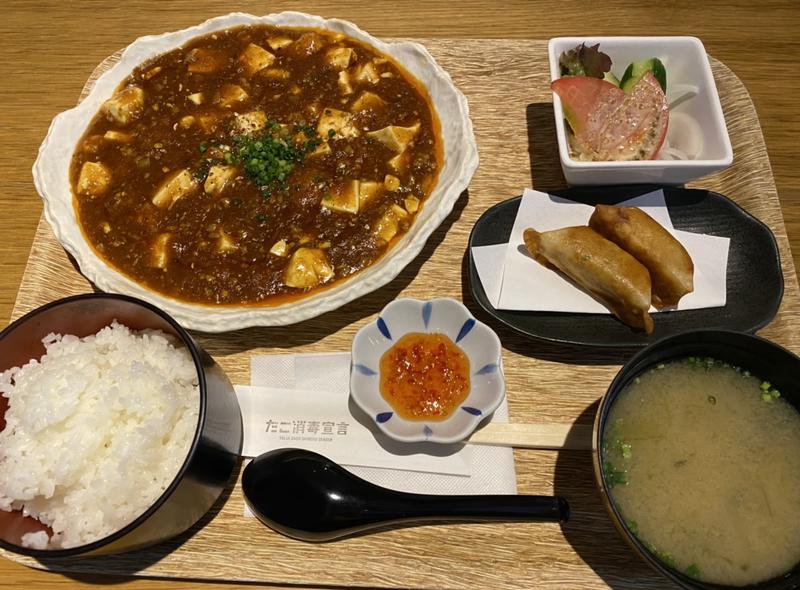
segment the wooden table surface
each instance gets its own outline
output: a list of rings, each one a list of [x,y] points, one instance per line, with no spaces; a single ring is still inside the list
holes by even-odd
[[[172,0],[168,2],[129,0],[122,2],[79,2],[7,0],[0,28],[0,328],[7,325],[42,206],[32,183],[30,170],[53,115],[73,106],[90,72],[102,59],[142,35],[180,29],[234,10],[259,14],[289,9],[351,20],[378,37],[546,39],[566,35],[695,35],[703,41],[708,52],[731,68],[743,81],[754,101],[762,126],[796,264],[800,250],[800,171],[793,161],[800,135],[800,85],[797,67],[796,31],[800,28],[800,4],[796,0],[730,1],[667,0],[660,2],[609,0],[603,3],[560,1],[479,2],[474,0],[455,2],[426,0],[290,2],[273,1],[269,3]],[[91,576],[72,577],[32,570],[7,560],[0,560],[0,587],[66,588],[111,583],[142,589],[232,588],[236,585]]]

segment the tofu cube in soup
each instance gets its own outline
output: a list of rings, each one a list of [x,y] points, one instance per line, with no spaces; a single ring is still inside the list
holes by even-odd
[[[222,120],[222,118],[220,114],[213,112],[205,112],[197,115],[196,120],[203,132],[208,133],[214,132],[220,124]]]
[[[376,237],[387,242],[391,241],[399,231],[401,222],[409,217],[409,213],[404,209],[397,205],[392,205],[377,222],[373,228],[373,232]]]
[[[317,126],[317,133],[323,138],[328,138],[331,131],[338,136],[343,137],[355,137],[359,135],[359,131],[353,122],[353,117],[350,113],[336,109],[330,108],[325,108]]]
[[[213,196],[219,196],[223,191],[227,183],[236,176],[237,172],[236,167],[232,166],[215,165],[210,168],[204,184],[204,191]]]
[[[350,82],[350,76],[348,71],[344,70],[339,72],[338,77],[338,85],[340,93],[344,95],[348,95],[354,92],[353,88]]]
[[[270,37],[267,42],[269,46],[273,51],[277,51],[284,48],[294,42],[292,38],[281,36],[277,36],[275,37]]]
[[[121,125],[127,125],[140,116],[144,109],[144,92],[139,86],[131,86],[124,89],[105,102],[102,108],[108,118],[113,121]]]
[[[374,63],[370,61],[357,67],[353,74],[353,78],[360,83],[367,83],[375,85],[380,81],[380,77]]]
[[[103,136],[106,141],[117,143],[128,143],[134,138],[131,134],[118,131],[114,130],[108,130]]]
[[[327,50],[325,55],[328,65],[334,69],[339,70],[344,70],[349,66],[354,53],[352,48],[340,46],[336,46]]]
[[[288,246],[286,240],[282,239],[273,244],[269,251],[269,252],[275,256],[284,257],[288,255]]]
[[[328,281],[333,278],[334,272],[323,249],[302,247],[296,250],[291,257],[284,273],[284,281],[287,286],[295,288],[309,288]]]
[[[384,179],[384,184],[385,188],[389,191],[395,191],[399,189],[401,184],[399,178],[393,175],[389,175],[387,174]]]
[[[238,246],[232,237],[225,232],[220,230],[220,235],[217,242],[217,248],[218,252],[222,253],[226,253],[234,251],[238,249]]]
[[[351,111],[358,112],[368,110],[378,110],[386,106],[386,102],[380,96],[372,92],[364,91],[354,102],[351,107]]]
[[[219,51],[202,48],[193,48],[186,57],[187,67],[187,71],[193,73],[208,74],[213,73],[221,69],[227,61],[225,54]]]
[[[264,48],[256,44],[250,43],[239,57],[239,61],[242,65],[246,74],[251,76],[259,71],[272,65],[275,60],[275,56]]]
[[[249,97],[248,93],[239,85],[231,84],[225,84],[220,89],[218,103],[224,108],[233,108],[247,101]]]
[[[410,152],[404,151],[391,158],[387,163],[391,169],[395,172],[399,174],[403,173],[406,169],[410,161]]]
[[[413,195],[410,195],[404,199],[404,204],[406,209],[409,213],[413,214],[417,212],[419,208],[420,200],[419,198]]]
[[[78,193],[94,197],[98,197],[104,195],[110,188],[112,178],[110,172],[103,164],[94,162],[85,162],[82,166],[77,185]]]
[[[267,68],[262,70],[260,74],[264,78],[276,80],[286,80],[290,78],[290,71],[283,68]]]
[[[359,206],[362,208],[377,197],[379,195],[382,184],[374,181],[361,181],[359,187]]]
[[[366,133],[367,137],[374,139],[380,142],[390,149],[398,153],[404,152],[419,130],[421,125],[418,123],[410,127],[394,126],[388,126],[378,130]]]
[[[353,180],[347,182],[341,189],[333,191],[322,199],[322,206],[331,210],[348,213],[357,214],[363,207],[377,196],[382,184],[373,181],[357,180]]]
[[[323,197],[322,204],[323,207],[336,211],[355,214],[359,212],[359,187],[360,183],[357,179],[348,182],[340,189],[332,191],[330,194]]]
[[[234,127],[237,133],[244,134],[253,134],[261,130],[265,127],[267,120],[266,114],[260,110],[236,115],[234,122]]]
[[[320,34],[313,32],[309,32],[303,34],[285,50],[297,57],[308,57],[317,53],[325,46],[326,42],[325,38]]]
[[[153,204],[160,208],[170,208],[180,199],[191,194],[196,191],[197,185],[191,173],[187,170],[183,169],[169,176],[161,185],[152,199]]]
[[[172,234],[166,232],[157,235],[151,247],[150,265],[159,269],[166,270],[169,260],[169,247]]]

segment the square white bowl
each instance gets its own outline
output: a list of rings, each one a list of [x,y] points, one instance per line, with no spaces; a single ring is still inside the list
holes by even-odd
[[[578,161],[569,156],[568,131],[560,98],[554,93],[554,111],[560,160],[564,175],[569,185],[598,185],[652,183],[679,185],[728,167],[733,162],[733,152],[709,61],[702,42],[694,37],[633,37],[563,37],[550,39],[548,46],[551,80],[560,79],[559,55],[583,43],[590,45],[600,44],[600,50],[612,58],[612,72],[620,79],[628,64],[656,57],[664,63],[667,73],[667,98],[673,94],[671,89],[693,87],[697,89],[697,94],[671,107],[667,139],[671,145],[697,153],[691,160],[654,160],[594,162]]]

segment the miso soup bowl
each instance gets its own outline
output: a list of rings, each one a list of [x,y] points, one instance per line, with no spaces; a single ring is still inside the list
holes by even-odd
[[[659,364],[692,356],[711,357],[745,369],[762,379],[770,381],[781,393],[781,397],[800,410],[800,391],[798,379],[800,372],[800,358],[791,352],[765,339],[748,334],[725,331],[704,330],[684,333],[661,340],[643,349],[625,364],[612,382],[600,405],[595,420],[593,436],[593,459],[596,482],[611,519],[620,533],[639,555],[652,567],[684,588],[695,590],[724,590],[743,587],[716,584],[698,581],[668,566],[648,551],[643,543],[627,527],[622,516],[611,499],[603,471],[604,456],[602,443],[610,412],[619,395],[637,376]],[[745,587],[750,590],[786,590],[800,588],[800,562],[784,575]]]
[[[154,306],[129,296],[106,294],[86,294],[62,299],[43,306],[18,319],[0,333],[0,372],[28,363],[33,358],[38,359],[46,352],[41,340],[50,333],[70,334],[83,337],[96,333],[115,319],[133,330],[156,329],[173,336],[188,349],[197,372],[199,395],[198,420],[188,453],[172,481],[154,503],[125,527],[90,544],[64,549],[30,549],[22,546],[21,539],[24,534],[43,530],[43,524],[18,512],[0,512],[0,549],[44,560],[54,558],[120,553],[150,546],[185,532],[205,515],[225,490],[240,455],[243,434],[241,414],[232,385],[220,367],[173,318]],[[0,430],[6,427],[4,417],[8,406],[8,400],[0,395]]]

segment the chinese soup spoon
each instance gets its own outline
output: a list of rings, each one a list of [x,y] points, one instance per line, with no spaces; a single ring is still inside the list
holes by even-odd
[[[267,526],[285,535],[306,541],[327,541],[386,525],[456,521],[487,522],[565,522],[570,514],[567,500],[559,497],[520,495],[428,495],[394,491],[370,483],[352,474],[334,462],[316,453],[297,449],[278,449],[261,455],[248,464],[243,473],[242,486],[247,504],[256,516]]]

